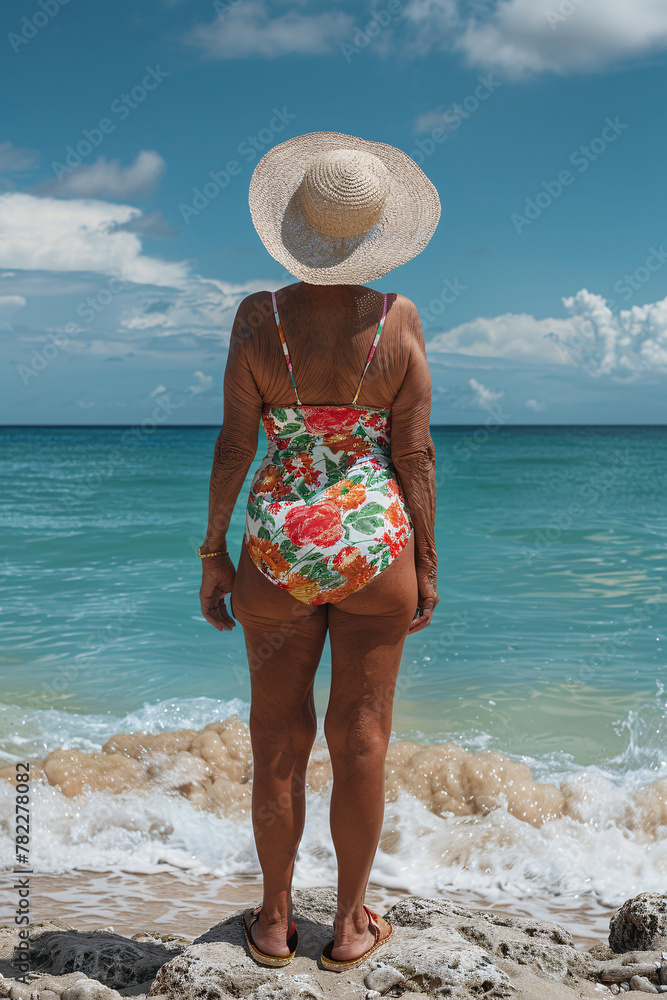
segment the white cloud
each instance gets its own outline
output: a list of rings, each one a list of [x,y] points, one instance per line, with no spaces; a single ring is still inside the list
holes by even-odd
[[[438,335],[428,342],[427,351],[434,358],[443,353],[472,356],[479,358],[500,358],[576,366],[592,376],[611,376],[620,379],[636,378],[644,371],[667,371],[667,299],[622,310],[611,309],[604,297],[583,289],[575,295],[561,299],[570,316],[564,319],[537,319],[529,314],[506,314],[496,317],[479,317]]]
[[[166,392],[168,390],[164,385],[160,384],[152,390],[149,394],[149,398],[153,398]]]
[[[36,168],[39,155],[37,151],[23,147],[15,147],[10,141],[6,141],[0,144],[0,173],[22,172]]]
[[[525,401],[525,407],[535,412],[541,412],[546,408],[546,404],[537,400],[533,398],[531,398]]]
[[[661,0],[602,0],[512,0],[503,0],[497,3],[490,17],[482,20],[471,20],[455,44],[455,48],[463,51],[471,65],[501,71],[514,78],[530,73],[552,72],[559,74],[596,70],[616,61],[650,54],[667,46],[667,5]]]
[[[137,208],[94,200],[65,201],[53,198],[38,198],[29,194],[12,192],[0,195],[0,266],[31,271],[90,271],[110,275],[120,275],[127,280],[143,284],[172,285],[182,282],[188,274],[188,265],[177,262],[168,262],[142,255],[141,241],[136,234],[124,231],[110,231],[115,224],[126,222],[140,212]]]
[[[554,338],[566,338],[571,334],[572,326],[568,319],[535,319],[531,314],[513,314],[509,313],[495,317],[479,317],[432,338],[427,344],[429,352],[443,352],[464,354],[480,357],[502,357],[541,360],[564,364],[570,361],[569,353],[558,348]]]
[[[497,391],[485,386],[472,377],[468,382],[473,392],[473,400],[475,404],[484,409],[487,409],[502,400],[505,394],[503,390]]]
[[[640,372],[650,370],[667,370],[667,299],[614,312],[603,297],[583,289],[574,296],[562,299],[571,316],[571,334],[563,341],[563,347],[577,364],[593,375],[613,375],[624,378],[634,377]]]
[[[240,5],[233,7],[207,25],[197,25],[186,37],[186,41],[202,49],[205,55],[211,58],[224,59],[244,58],[253,55],[268,58],[289,54],[320,54],[330,51],[350,35],[355,25],[355,18],[341,11],[325,11],[314,14],[302,14],[292,10],[274,17],[270,15],[264,0],[245,0]]]
[[[122,166],[119,159],[108,161],[102,155],[96,162],[89,165],[81,164],[59,178],[39,186],[35,191],[61,197],[126,199],[146,197],[151,194],[165,169],[166,164],[160,154],[153,150],[141,150],[134,163],[126,167]]]
[[[214,385],[214,380],[213,376],[206,375],[200,371],[195,371],[194,374],[197,379],[197,383],[193,385],[188,386],[188,390],[194,395],[205,393],[211,390]]]

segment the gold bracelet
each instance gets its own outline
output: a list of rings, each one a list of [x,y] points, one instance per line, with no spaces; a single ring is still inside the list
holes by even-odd
[[[215,556],[224,555],[228,555],[227,549],[214,552],[206,553],[201,553],[201,545],[197,549],[196,554],[198,558],[205,558]]]

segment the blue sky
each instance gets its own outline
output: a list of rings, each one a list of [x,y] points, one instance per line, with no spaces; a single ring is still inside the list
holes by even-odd
[[[372,286],[405,294],[420,308],[434,383],[433,423],[663,423],[667,346],[667,233],[665,225],[664,109],[667,3],[643,0],[623,5],[601,0],[379,0],[376,6],[266,0],[152,0],[85,5],[79,0],[12,0],[3,7],[1,78],[5,98],[0,129],[0,423],[141,423],[159,407],[163,422],[217,424],[223,415],[221,389],[229,332],[238,302],[253,290],[278,288],[295,280],[264,250],[250,219],[246,195],[252,171],[263,151],[292,136],[315,131],[338,131],[396,145],[416,158],[441,195],[442,219],[426,251]]]

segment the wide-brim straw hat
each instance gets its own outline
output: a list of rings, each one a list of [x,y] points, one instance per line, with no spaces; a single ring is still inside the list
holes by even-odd
[[[419,254],[429,242],[440,219],[441,205],[436,188],[407,153],[390,145],[336,132],[316,132],[295,137],[271,148],[256,165],[250,184],[249,203],[253,223],[267,251],[293,276],[312,284],[358,284],[375,280]]]

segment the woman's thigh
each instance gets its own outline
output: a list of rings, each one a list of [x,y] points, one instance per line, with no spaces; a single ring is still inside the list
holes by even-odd
[[[389,737],[395,686],[405,639],[418,603],[418,592],[414,560],[414,536],[410,540],[396,559],[380,574],[359,591],[335,605],[328,605],[328,620],[332,657],[332,686],[327,714],[331,733],[343,731],[347,745],[361,750],[366,739],[385,741]]]
[[[387,623],[393,632],[400,632],[404,625],[406,633],[418,605],[418,588],[415,564],[415,544],[413,532],[402,550],[386,569],[372,579],[362,588],[331,607],[351,615],[380,617],[388,619]]]
[[[309,696],[326,637],[327,625],[326,606],[310,606],[299,601],[267,579],[252,562],[243,544],[231,597],[232,612],[243,628],[250,671],[254,714],[280,720],[281,712],[285,721],[303,709],[304,702]]]

